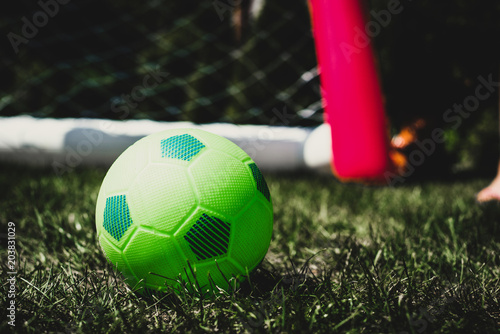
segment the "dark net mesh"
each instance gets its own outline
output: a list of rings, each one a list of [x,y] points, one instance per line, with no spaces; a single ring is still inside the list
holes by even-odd
[[[149,1],[110,1],[48,0],[34,1],[20,0],[3,7],[0,16],[0,30],[2,37],[0,59],[0,115],[5,116],[25,114],[44,117],[85,117],[119,119],[144,118],[165,121],[223,122],[298,125],[316,124],[322,120],[322,113],[314,47],[306,2],[276,0],[264,2],[257,19],[247,19],[244,8],[246,0],[176,1],[153,0]],[[236,18],[241,18],[244,26],[239,30],[234,24]],[[260,6],[254,0],[255,11]],[[276,117],[285,113],[287,117]]]

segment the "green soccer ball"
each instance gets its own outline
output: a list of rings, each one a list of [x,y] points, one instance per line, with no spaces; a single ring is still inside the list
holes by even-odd
[[[165,291],[169,285],[175,290],[188,288],[203,291],[216,291],[216,286],[225,290],[235,286],[262,261],[269,247],[273,224],[273,214],[271,198],[267,184],[257,166],[245,152],[229,140],[214,134],[196,129],[173,129],[150,135],[138,141],[123,152],[111,166],[104,179],[98,196],[96,210],[96,227],[100,244],[108,260],[122,272],[128,284],[136,291]]]

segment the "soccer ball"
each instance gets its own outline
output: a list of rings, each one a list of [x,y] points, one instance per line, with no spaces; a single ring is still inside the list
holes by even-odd
[[[104,179],[98,196],[96,210],[96,227],[100,244],[108,260],[122,272],[128,284],[136,291],[165,291],[169,285],[175,290],[187,288],[215,291],[215,285],[226,290],[240,281],[260,263],[268,250],[272,233],[273,217],[271,198],[267,184],[257,166],[245,152],[229,140],[214,134],[196,129],[174,129],[153,134],[141,139],[124,151],[111,166]]]

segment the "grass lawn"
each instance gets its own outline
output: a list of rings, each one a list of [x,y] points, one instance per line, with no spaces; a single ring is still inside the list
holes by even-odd
[[[58,178],[51,170],[36,170],[0,165],[0,201],[2,290],[0,294],[2,313],[0,332],[123,333],[223,331],[228,332],[270,332],[409,333],[500,333],[500,206],[493,204],[478,206],[473,196],[489,179],[471,179],[410,183],[394,188],[373,188],[341,184],[330,177],[292,174],[266,175],[273,199],[275,216],[274,233],[269,251],[264,261],[239,290],[202,299],[193,294],[169,295],[148,299],[135,295],[107,263],[97,243],[94,221],[95,203],[99,187],[105,173],[104,169],[81,169]],[[15,222],[15,239],[18,258],[14,299],[8,298],[7,235],[9,221]],[[15,327],[10,326],[5,312],[11,300],[16,301]]]

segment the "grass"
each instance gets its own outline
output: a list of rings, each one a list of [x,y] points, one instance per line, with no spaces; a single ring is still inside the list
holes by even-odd
[[[8,220],[15,223],[18,261],[16,279],[16,327],[8,326],[6,317],[1,319],[0,332],[65,333],[90,332],[131,333],[220,331],[225,332],[305,332],[376,333],[500,333],[500,251],[500,207],[495,204],[480,206],[474,202],[474,193],[488,182],[487,178],[408,183],[396,188],[374,188],[340,184],[330,177],[292,174],[266,176],[273,198],[275,215],[274,234],[266,259],[239,290],[202,299],[195,294],[174,295],[146,298],[135,295],[107,263],[96,239],[94,216],[97,193],[106,170],[82,169],[59,178],[49,170],[34,170],[3,165],[0,169],[0,198],[2,290],[0,297],[2,311],[8,307],[6,234]]]

